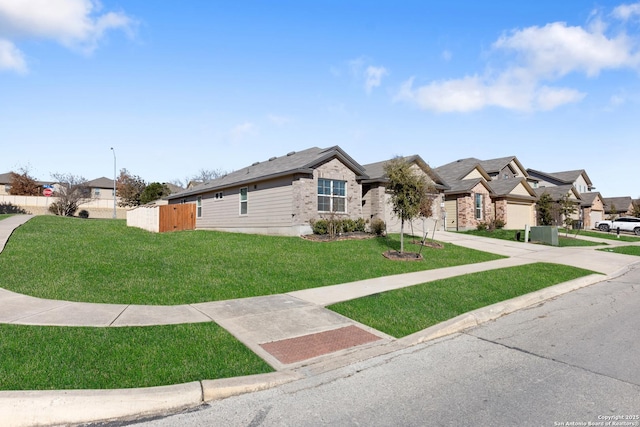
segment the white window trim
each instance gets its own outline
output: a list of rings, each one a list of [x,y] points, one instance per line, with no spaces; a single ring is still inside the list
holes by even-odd
[[[475,193],[474,198],[474,216],[476,220],[482,220],[483,218],[483,194],[481,193]],[[478,196],[480,201],[480,206],[478,206]]]
[[[348,181],[344,180],[325,178],[318,178],[318,184],[321,179],[330,182],[330,194],[328,195],[318,193],[317,197],[323,196],[324,197],[329,197],[330,204],[330,210],[326,211],[320,210],[318,207],[318,212],[323,213],[327,213],[348,214],[348,208],[347,197],[348,189],[347,182]],[[344,182],[345,192],[344,196],[333,195],[333,188],[334,182]],[[344,211],[334,211],[333,206],[334,198],[339,198],[344,199],[344,203],[345,209]],[[318,186],[316,184],[316,193]]]
[[[197,212],[196,216],[197,218],[201,218],[202,216],[202,197],[200,196],[198,196],[196,200],[196,212]]]
[[[239,189],[239,215],[242,216],[247,216],[248,214],[248,196],[249,190],[248,192],[248,187],[243,187]],[[242,207],[243,203],[246,204],[246,212],[242,214]],[[246,190],[246,195],[244,201],[242,198],[242,190]]]

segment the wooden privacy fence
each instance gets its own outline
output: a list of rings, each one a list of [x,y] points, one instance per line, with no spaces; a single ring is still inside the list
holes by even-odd
[[[187,230],[191,230],[195,229],[196,221],[196,204],[184,204],[153,206],[141,206],[131,210],[127,211],[127,225],[137,227],[154,232],[163,232]]]
[[[160,206],[159,225],[159,232],[177,231],[186,230],[194,230],[196,223],[196,205],[191,203],[186,204],[166,205]]]

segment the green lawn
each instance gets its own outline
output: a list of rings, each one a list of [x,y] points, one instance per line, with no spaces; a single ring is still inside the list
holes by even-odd
[[[578,233],[580,235],[605,239],[622,241],[627,242],[640,242],[640,237],[633,235],[622,233],[618,237],[615,231],[609,232],[610,233],[591,231],[582,230]]]
[[[184,383],[198,380],[223,378],[271,372],[272,368],[223,329],[213,322],[164,326],[110,328],[48,327],[0,324],[0,390],[96,389],[145,387]]]
[[[609,248],[603,249],[599,249],[602,251],[611,252],[630,255],[640,256],[640,246],[620,246],[622,247]]]
[[[0,214],[0,220],[2,220],[9,217],[13,215],[14,214]]]
[[[532,292],[556,284],[595,273],[591,271],[562,265],[545,263],[537,263],[527,265],[475,273],[436,281],[373,295],[332,305],[328,308],[352,319],[398,338],[406,336],[469,311]]]
[[[388,260],[381,255],[386,249],[399,249],[399,237],[331,242],[313,242],[296,237],[264,236],[206,231],[189,231],[157,234],[126,226],[123,220],[88,220],[50,216],[37,216],[15,230],[0,258],[0,287],[24,294],[45,298],[105,303],[173,305],[273,294],[354,281],[363,279],[498,259],[500,256],[446,244],[444,249],[424,248],[422,252],[426,260],[418,262],[400,262]],[[419,246],[407,245],[407,250],[417,251]]]
[[[505,240],[516,241],[516,233],[520,231],[520,241],[524,242],[524,230],[513,230],[497,229],[492,231],[484,230],[472,230],[461,232],[460,233],[468,234],[483,237],[495,238]],[[570,232],[567,238],[565,233],[559,231],[558,236],[558,242],[560,247],[579,246],[596,246],[604,244],[578,239]],[[581,232],[580,234],[585,234]]]

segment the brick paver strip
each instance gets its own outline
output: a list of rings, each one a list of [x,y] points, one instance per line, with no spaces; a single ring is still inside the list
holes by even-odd
[[[290,364],[322,355],[375,341],[382,338],[353,325],[333,330],[317,333],[289,339],[260,344],[262,348],[271,354],[283,364]]]

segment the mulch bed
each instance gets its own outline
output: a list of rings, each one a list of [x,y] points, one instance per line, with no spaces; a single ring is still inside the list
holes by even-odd
[[[345,240],[358,240],[369,239],[378,237],[374,234],[363,232],[350,232],[348,233],[340,233],[333,236],[327,235],[329,234],[321,235],[314,234],[308,235],[302,235],[301,237],[307,240],[321,242],[325,242]]]

